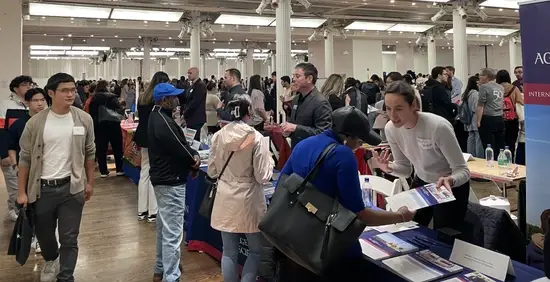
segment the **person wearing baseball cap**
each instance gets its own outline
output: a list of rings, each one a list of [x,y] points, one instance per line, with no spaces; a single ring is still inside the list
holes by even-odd
[[[310,182],[320,191],[331,197],[337,198],[341,205],[352,212],[356,213],[357,217],[371,226],[383,225],[411,221],[415,213],[410,211],[405,207],[401,207],[397,212],[372,209],[366,206],[362,199],[362,192],[358,175],[358,165],[353,151],[357,149],[363,142],[373,145],[378,145],[382,140],[376,133],[372,132],[366,115],[358,109],[352,106],[346,106],[338,109],[332,113],[332,127],[319,134],[300,141],[293,150],[281,173],[289,176],[294,173],[304,178],[315,165],[319,157],[328,146],[335,143],[337,146],[329,153],[321,164],[318,172]],[[348,252],[347,256],[330,266],[321,279],[287,258],[280,258],[287,261],[280,264],[278,271],[280,281],[319,281],[325,279],[332,281],[356,281],[357,277],[368,277],[368,267],[364,258],[359,241],[357,241]]]
[[[149,116],[148,125],[148,148],[150,168],[149,172],[151,182],[153,186],[158,205],[157,220],[157,232],[156,236],[157,240],[156,261],[154,273],[154,281],[180,281],[181,272],[179,268],[181,240],[183,233],[183,228],[185,204],[185,187],[189,172],[196,172],[201,164],[199,155],[187,142],[182,129],[172,118],[172,114],[179,103],[178,95],[182,94],[185,90],[175,88],[171,83],[160,83],[153,89],[153,97],[155,104]]]

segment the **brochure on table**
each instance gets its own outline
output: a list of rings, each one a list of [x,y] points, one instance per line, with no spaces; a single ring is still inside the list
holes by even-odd
[[[367,226],[364,231],[374,230],[378,231],[381,233],[385,232],[390,233],[395,233],[408,230],[415,229],[419,227],[417,222],[412,221],[408,221],[410,222],[405,222],[401,223],[393,224],[378,226]]]
[[[464,157],[465,162],[473,161],[475,160],[473,156],[470,154],[466,153],[462,153],[463,155],[463,159]]]
[[[379,260],[397,256],[417,251],[419,248],[410,243],[401,239],[394,235],[390,233],[382,233],[366,238],[361,238],[359,239],[362,250],[364,255],[373,260]]]
[[[199,150],[200,146],[200,142],[195,140],[194,140],[197,130],[196,130],[189,128],[185,127],[187,128],[183,128],[183,130],[186,140],[191,147],[192,148],[197,151]]]
[[[455,199],[454,195],[444,187],[438,189],[435,184],[427,184],[427,185],[406,191],[400,193],[386,198],[387,203],[391,210],[396,211],[401,207],[406,206],[410,210],[416,210],[431,206],[437,205],[443,203],[454,201]]]
[[[390,258],[382,261],[383,264],[396,274],[408,281],[415,282],[427,282],[436,280],[453,275],[462,271],[463,267],[459,265],[442,258],[429,250],[423,250],[411,254]]]
[[[456,277],[454,277],[450,279],[445,280],[442,282],[498,282],[478,272],[469,272],[471,273],[462,274]]]
[[[450,259],[452,261],[476,271],[495,278],[504,282],[507,274],[515,276],[515,274],[511,260],[508,256],[480,247],[457,239],[455,239]]]

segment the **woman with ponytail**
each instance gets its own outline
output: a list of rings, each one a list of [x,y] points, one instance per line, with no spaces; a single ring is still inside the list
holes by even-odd
[[[223,251],[221,264],[224,281],[229,282],[239,282],[238,261],[240,234],[245,234],[250,252],[242,271],[241,282],[256,281],[260,258],[261,240],[262,236],[257,226],[267,210],[263,185],[271,180],[274,163],[269,148],[269,141],[252,127],[248,124],[253,115],[252,102],[249,95],[235,95],[235,97],[227,106],[232,116],[232,121],[213,135],[212,140],[211,153],[208,163],[208,176],[219,179],[211,219],[211,227],[222,232]],[[227,162],[227,166],[220,177],[220,173]]]

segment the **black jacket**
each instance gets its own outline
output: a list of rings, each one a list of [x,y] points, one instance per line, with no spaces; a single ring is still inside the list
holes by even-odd
[[[195,125],[202,124],[206,123],[206,110],[205,106],[207,93],[206,85],[201,79],[197,79],[197,81],[190,86],[186,92],[189,98],[186,109],[183,116],[185,120],[187,125]]]
[[[297,125],[295,131],[290,134],[292,149],[300,141],[309,137],[319,134],[325,130],[331,128],[332,124],[332,110],[329,101],[320,93],[315,86],[312,91],[305,95],[301,94],[295,95],[292,101],[292,110],[289,122]]]
[[[421,91],[422,103],[422,107],[423,111],[433,113],[443,117],[453,123],[457,113],[457,105],[451,102],[451,98],[449,94],[445,85],[434,79],[430,78],[425,84],[425,88]]]
[[[154,106],[150,114],[148,124],[148,149],[150,168],[149,172],[152,184],[155,186],[160,185],[167,185],[171,186],[180,185],[186,183],[188,174],[195,162],[193,157],[199,154],[190,147],[186,140],[181,127],[172,119],[172,111],[164,109],[158,106]]]
[[[139,121],[137,128],[134,134],[133,140],[139,147],[146,148],[148,147],[148,125],[149,117],[150,113],[153,108],[153,103],[148,105],[139,105],[137,106]]]
[[[26,124],[30,117],[26,116],[18,119],[9,127],[8,132],[10,136],[9,145],[8,149],[11,150],[15,150],[16,152],[16,159],[18,164],[19,162],[19,155],[20,149],[19,142],[23,132]]]

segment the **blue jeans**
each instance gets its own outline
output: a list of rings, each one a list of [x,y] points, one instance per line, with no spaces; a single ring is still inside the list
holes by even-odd
[[[223,251],[221,263],[222,273],[225,282],[239,282],[238,267],[238,259],[240,239],[240,233],[235,233],[221,232],[223,245]],[[241,282],[252,282],[256,281],[260,260],[261,238],[261,233],[249,233],[245,234],[248,243],[249,253],[243,268]]]
[[[154,187],[155,196],[157,200],[158,208],[156,226],[156,263],[154,273],[163,273],[163,282],[169,282],[179,281],[181,274],[179,269],[180,257],[180,248],[182,243],[185,203],[185,185],[175,186],[169,186],[159,185]]]

